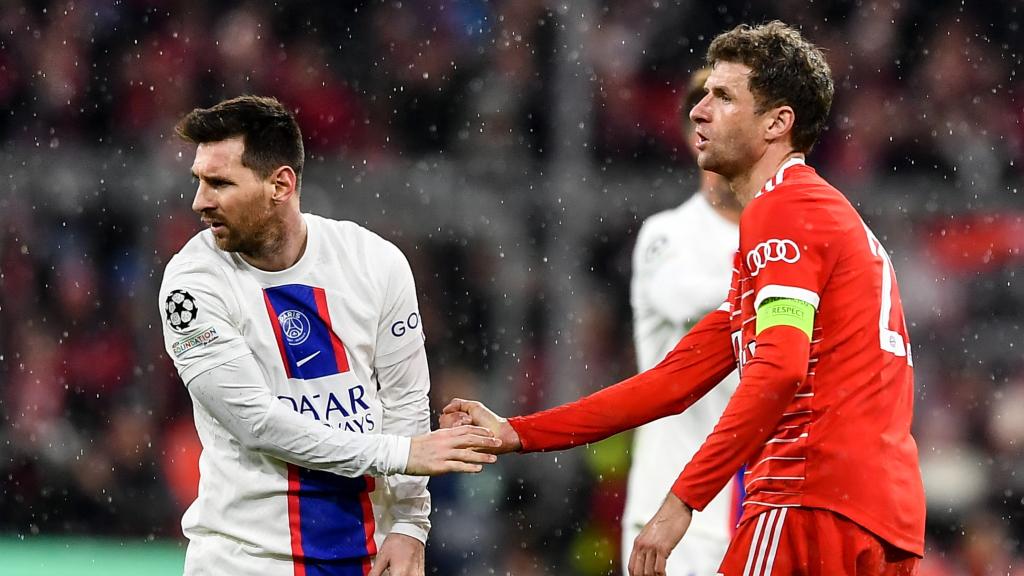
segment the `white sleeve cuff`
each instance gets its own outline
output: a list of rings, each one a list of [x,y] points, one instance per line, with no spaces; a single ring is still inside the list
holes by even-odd
[[[408,462],[409,454],[411,447],[411,438],[407,437],[391,435],[382,435],[376,464],[375,468],[378,476],[387,476],[404,473]]]
[[[428,538],[429,526],[429,520],[426,527],[416,524],[408,522],[396,522],[391,528],[390,533],[395,534],[402,534],[413,538],[425,544]]]

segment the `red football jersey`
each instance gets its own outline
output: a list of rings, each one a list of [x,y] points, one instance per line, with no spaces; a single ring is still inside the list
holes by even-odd
[[[740,242],[728,304],[734,349],[741,372],[756,350],[756,309],[768,298],[794,298],[811,304],[817,309],[811,338],[807,374],[778,419],[768,439],[747,462],[745,518],[772,507],[801,506],[827,509],[846,516],[895,546],[919,554],[923,553],[925,502],[915,442],[910,432],[914,393],[910,344],[895,276],[888,254],[845,197],[797,158],[787,162],[746,207],[741,220]],[[713,462],[695,457],[672,489],[683,499],[694,496]]]
[[[740,241],[730,295],[722,309],[703,319],[657,367],[571,404],[526,417],[510,419],[526,451],[562,448],[593,440],[690,405],[727,371],[721,352],[731,332],[733,353],[742,373],[740,384],[715,430],[677,480],[672,492],[698,510],[704,507],[742,463],[746,462],[744,520],[773,507],[800,506],[827,509],[845,516],[897,547],[923,555],[925,503],[915,442],[910,433],[913,408],[912,357],[896,281],[888,255],[845,197],[798,159],[789,160],[746,207],[741,220]],[[756,338],[756,309],[765,299],[790,298],[805,301],[817,308],[809,349],[805,335],[790,327],[771,328]],[[779,381],[778,374],[793,374],[796,363],[792,384]],[[754,361],[758,343],[763,348]]]

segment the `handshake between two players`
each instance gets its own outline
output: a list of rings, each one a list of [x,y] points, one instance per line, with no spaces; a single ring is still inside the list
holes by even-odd
[[[522,446],[517,432],[509,423],[508,419],[500,417],[480,402],[455,398],[444,407],[440,420],[441,429],[455,429],[467,426],[485,428],[494,438],[494,446],[485,446],[476,450],[494,455],[503,454],[520,450]]]
[[[567,449],[685,411],[738,368],[741,380],[713,431],[676,479],[663,504],[635,539],[627,568],[632,576],[665,575],[667,559],[689,527],[693,510],[703,510],[743,465],[746,500],[718,573],[904,576],[915,574],[924,548],[924,496],[911,425],[914,397],[911,349],[895,274],[887,252],[847,199],[804,161],[827,120],[834,87],[824,55],[792,28],[774,21],[757,27],[740,26],[715,38],[710,47],[704,97],[691,108],[700,168],[723,176],[743,210],[727,301],[695,324],[656,367],[579,400],[532,415],[504,419],[478,402],[456,399],[443,409],[441,430],[429,432],[429,376],[411,268],[397,247],[356,224],[302,213],[298,205],[304,148],[292,114],[274,100],[244,97],[194,111],[178,125],[179,135],[198,146],[192,172],[199,182],[192,208],[207,226],[168,263],[159,293],[166,346],[193,400],[202,449],[199,497],[181,522],[189,544],[184,573],[199,574],[216,565],[221,573],[297,574],[329,569],[333,573],[423,575],[430,500],[424,476],[448,472],[478,472],[501,453]]]

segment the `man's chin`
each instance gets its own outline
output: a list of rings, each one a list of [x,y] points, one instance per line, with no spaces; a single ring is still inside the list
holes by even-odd
[[[697,164],[702,170],[714,172],[715,162],[713,157],[705,150],[703,151],[699,151],[697,155]]]
[[[213,238],[215,243],[220,250],[227,252],[238,252],[238,243],[234,241],[230,236],[226,235],[221,236],[214,233]]]
[[[727,178],[724,172],[728,166],[719,160],[721,159],[715,157],[706,151],[703,151],[698,154],[697,163],[700,168],[705,171],[714,173]]]

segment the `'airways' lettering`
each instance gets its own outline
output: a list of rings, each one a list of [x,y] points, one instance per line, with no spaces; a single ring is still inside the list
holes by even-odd
[[[367,432],[375,429],[375,423],[369,406],[364,399],[365,391],[362,385],[357,385],[348,389],[347,397],[338,395],[334,393],[305,395],[294,397],[286,395],[278,395],[278,399],[286,404],[294,411],[330,426],[344,429],[355,432]]]

